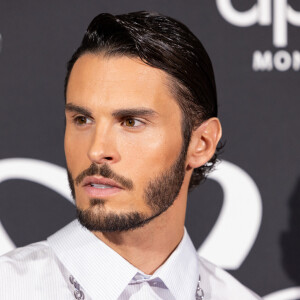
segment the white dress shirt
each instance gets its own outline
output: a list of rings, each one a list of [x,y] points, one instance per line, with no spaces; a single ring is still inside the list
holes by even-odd
[[[152,275],[147,275],[133,266],[89,231],[81,226],[77,220],[71,223],[44,241],[32,244],[25,247],[19,248],[0,257],[0,300],[51,300],[55,299],[104,300],[123,300],[127,299],[134,300],[158,299],[177,300],[195,300],[197,287],[201,288],[205,294],[203,300],[256,300],[260,298],[242,285],[226,272],[216,267],[212,264],[199,257],[186,231],[181,242],[163,265]],[[201,275],[200,287],[198,282]]]

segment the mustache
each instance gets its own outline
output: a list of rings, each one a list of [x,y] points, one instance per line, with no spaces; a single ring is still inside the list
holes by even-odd
[[[100,166],[94,163],[92,163],[90,167],[87,169],[83,171],[76,177],[74,181],[76,185],[78,185],[83,181],[85,177],[89,176],[93,176],[97,175],[114,180],[124,188],[130,190],[134,189],[133,188],[133,184],[132,180],[128,179],[123,176],[117,174],[106,164],[104,164]]]

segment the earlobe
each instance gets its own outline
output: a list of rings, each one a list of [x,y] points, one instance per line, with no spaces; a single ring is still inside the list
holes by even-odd
[[[210,160],[215,152],[218,143],[220,139],[222,134],[222,130],[220,122],[218,118],[210,118],[201,124],[198,128],[193,131],[188,151],[188,155],[187,159],[188,167],[197,168],[203,165]]]

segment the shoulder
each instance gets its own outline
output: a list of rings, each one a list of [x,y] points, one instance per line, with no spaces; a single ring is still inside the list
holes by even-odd
[[[45,267],[49,270],[53,269],[55,264],[56,258],[52,250],[48,245],[46,241],[35,243],[19,248],[7,253],[0,257],[0,274],[1,282],[14,279],[18,279],[18,277],[26,277],[30,279],[34,278],[34,275],[40,274],[46,271]]]
[[[202,257],[199,258],[200,263],[200,267],[201,281],[203,285],[203,290],[206,295],[207,299],[222,300],[257,300],[262,299],[249,289],[243,285],[226,271],[216,266]]]
[[[42,299],[54,299],[57,295],[58,291],[65,281],[62,274],[60,265],[54,253],[45,240],[24,247],[18,248],[0,257],[0,299],[41,299],[41,295],[47,290],[47,295]]]
[[[54,257],[52,252],[46,241],[36,243],[32,244],[22,247],[16,249],[1,256],[0,257],[0,262],[1,270],[0,274],[3,274],[3,271],[6,270],[10,272],[14,272],[23,271],[27,268],[31,268],[38,265],[43,261],[49,260]]]

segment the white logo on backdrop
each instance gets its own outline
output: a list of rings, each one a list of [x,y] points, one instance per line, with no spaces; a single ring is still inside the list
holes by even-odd
[[[222,161],[214,172],[208,176],[209,178],[216,181],[221,185],[224,195],[223,205],[217,221],[210,233],[199,249],[198,253],[222,267],[229,269],[237,269],[242,263],[247,256],[252,247],[258,233],[261,221],[262,209],[260,193],[255,183],[249,175],[243,170],[234,164],[224,161]],[[31,159],[18,158],[0,159],[0,183],[7,180],[16,179],[21,179],[31,181],[42,185],[49,188],[61,195],[69,201],[73,203],[68,185],[66,170],[61,167],[48,162]],[[270,294],[263,299],[267,300],[297,300],[300,296],[300,288],[296,287]],[[0,255],[14,249],[15,245],[0,222]]]
[[[260,227],[262,214],[262,203],[259,191],[253,179],[243,170],[239,167],[227,161],[222,161],[217,167],[215,171],[210,174],[208,178],[215,180],[221,185],[224,196],[222,208],[218,218],[213,228],[199,249],[198,253],[209,260],[222,267],[228,269],[238,269],[247,256],[253,245],[257,236]]]
[[[273,45],[276,47],[286,47],[288,44],[288,24],[291,24],[295,26],[300,26],[300,12],[296,11],[288,4],[288,0],[257,0],[257,3],[253,5],[253,7],[247,11],[241,12],[235,9],[232,4],[231,0],[216,0],[217,7],[220,13],[226,21],[236,26],[242,27],[246,27],[258,24],[262,26],[268,26],[273,25]],[[270,71],[274,69],[281,71],[285,71],[292,69],[296,71],[300,71],[300,52],[295,50],[291,54],[287,51],[283,50],[274,54],[274,56],[271,51],[262,52],[258,50],[253,53],[252,67],[254,71]],[[272,2],[273,4],[273,13],[272,10]]]
[[[16,179],[21,179],[31,181],[42,185],[48,188],[53,190],[67,199],[73,203],[68,186],[67,174],[65,169],[59,166],[43,161],[31,159],[15,158],[5,159],[0,160],[0,183],[7,180]],[[8,235],[0,221],[0,255],[14,249],[15,245]]]
[[[287,0],[273,0],[273,19],[272,16],[272,0],[257,0],[257,4],[256,4],[249,10],[244,12],[240,12],[235,9],[232,5],[231,0],[217,0],[217,6],[222,16],[229,22],[234,25],[242,27],[251,26],[257,23],[258,24],[264,26],[272,25],[272,18],[273,20],[273,42],[274,46],[279,47],[286,47],[288,43],[288,22],[295,26],[300,26],[300,12],[295,11],[290,5],[288,5]]]

